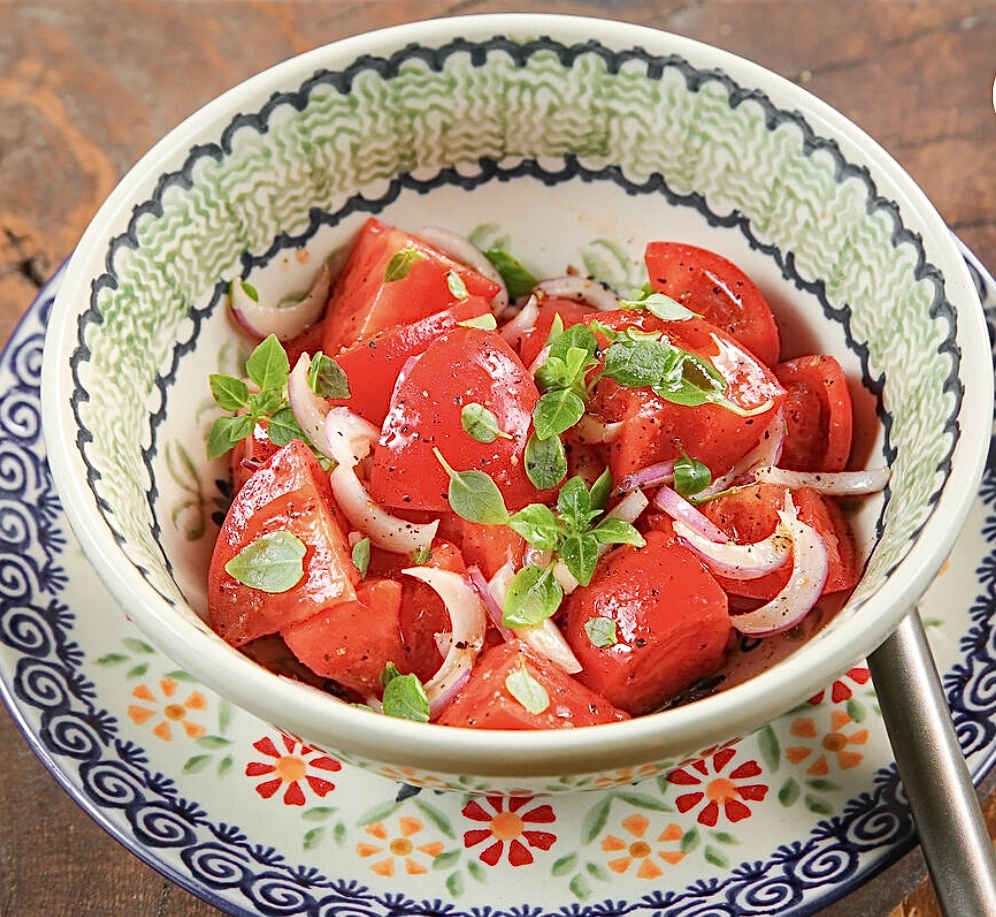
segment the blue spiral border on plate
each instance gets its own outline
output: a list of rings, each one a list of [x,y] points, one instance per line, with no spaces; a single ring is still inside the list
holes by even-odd
[[[630,901],[608,899],[591,905],[573,904],[549,912],[528,904],[506,910],[476,908],[467,913],[443,899],[419,901],[400,894],[378,895],[356,880],[330,878],[309,867],[295,866],[276,849],[255,843],[237,826],[213,822],[202,804],[181,796],[170,776],[152,770],[146,749],[120,738],[116,719],[100,707],[96,689],[84,670],[84,653],[73,637],[76,616],[63,598],[69,579],[60,559],[69,542],[47,463],[40,418],[40,368],[44,331],[59,279],[58,273],[41,293],[0,358],[0,641],[19,657],[0,685],[0,694],[37,755],[75,800],[123,845],[180,886],[226,912],[244,917],[261,914],[368,917],[425,917],[621,917],[646,914],[655,917],[741,917],[756,914],[804,915],[826,906],[871,877],[911,847],[916,835],[894,764],[875,773],[871,790],[851,800],[840,815],[820,823],[807,838],[780,846],[765,860],[746,861],[731,869],[728,878],[699,881],[682,890],[653,892]],[[983,535],[994,546],[977,571],[981,592],[970,609],[972,625],[959,644],[966,658],[943,677],[959,737],[966,752],[984,755],[976,780],[989,770],[996,750],[996,633],[992,624],[996,605],[996,466],[991,460],[979,492],[986,509]],[[996,337],[996,289],[972,260],[968,262],[985,303],[991,334]],[[862,867],[863,856],[879,854],[879,862]]]

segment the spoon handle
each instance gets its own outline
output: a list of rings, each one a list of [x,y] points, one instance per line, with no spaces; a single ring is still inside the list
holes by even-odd
[[[996,915],[996,859],[969,770],[953,727],[948,705],[918,611],[914,609],[868,659],[879,703],[941,911],[950,917]]]

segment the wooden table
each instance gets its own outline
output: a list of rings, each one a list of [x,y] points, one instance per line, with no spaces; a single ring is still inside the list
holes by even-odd
[[[299,52],[367,29],[448,14],[531,10],[604,16],[650,25],[712,43],[752,59],[801,84],[848,115],[889,150],[919,182],[949,224],[986,264],[996,267],[996,123],[992,102],[996,39],[996,6],[992,0],[713,0],[587,0],[545,0],[541,3],[488,0],[304,0],[224,2],[149,0],[0,0],[0,342],[5,341],[45,280],[69,254],[91,216],[122,174],[154,141],[200,105],[250,74]],[[58,786],[28,748],[4,710],[0,712],[0,915],[14,917],[74,914],[192,917],[219,913],[146,867],[98,828]],[[938,911],[916,851],[829,913],[929,917]],[[990,822],[996,821],[996,799],[986,800]]]

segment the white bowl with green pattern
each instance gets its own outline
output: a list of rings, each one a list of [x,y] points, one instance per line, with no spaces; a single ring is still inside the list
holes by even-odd
[[[813,694],[874,648],[915,604],[943,563],[966,517],[989,448],[993,370],[979,301],[952,238],[923,194],[886,153],[840,115],[796,86],[742,59],[673,35],[618,23],[555,16],[507,15],[430,21],[352,38],[295,58],[234,88],[175,129],[135,166],[97,214],[70,262],[51,317],[44,355],[43,418],[51,466],[69,519],[89,558],[126,613],[178,664],[234,703],[340,757],[422,785],[491,792],[565,790],[659,774],[681,759],[758,727]],[[213,418],[207,374],[235,370],[248,346],[228,318],[224,293],[229,280],[242,275],[268,297],[306,288],[316,265],[347,242],[370,213],[407,228],[436,223],[483,240],[501,238],[541,276],[575,264],[624,291],[642,282],[641,249],[652,238],[680,239],[721,251],[755,278],[775,307],[787,350],[831,352],[846,366],[864,423],[867,463],[893,468],[887,493],[863,503],[852,519],[868,565],[848,606],[805,640],[780,640],[749,658],[750,678],[731,678],[726,690],[674,709],[619,724],[536,734],[460,730],[401,721],[357,709],[263,669],[216,637],[204,622],[206,570],[223,495],[224,469],[206,460],[203,440]]]

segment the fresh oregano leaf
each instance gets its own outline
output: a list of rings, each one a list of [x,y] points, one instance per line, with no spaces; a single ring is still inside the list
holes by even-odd
[[[396,668],[393,663],[389,663],[381,677],[383,687],[382,708],[385,715],[417,722],[428,722],[430,717],[429,702],[423,685],[414,674],[402,675]]]
[[[561,536],[561,528],[553,511],[546,504],[535,503],[527,506],[513,515],[508,523],[511,528],[528,542],[541,550],[548,551],[553,551],[558,548]]]
[[[447,463],[437,447],[432,451],[449,476],[448,500],[453,511],[468,521],[486,524],[503,524],[508,521],[509,515],[500,491],[492,478],[485,473],[474,469],[463,471],[456,471]]]
[[[361,577],[365,577],[369,567],[371,552],[371,543],[369,538],[366,537],[359,540],[353,546],[351,552],[351,559],[353,564],[360,573]]]
[[[607,648],[615,645],[618,641],[616,622],[610,618],[599,616],[593,616],[586,621],[584,625],[585,633],[592,645],[601,648]]]
[[[247,406],[250,396],[249,388],[243,380],[231,376],[220,374],[209,374],[209,384],[212,395],[218,406],[227,411],[238,411]]]
[[[248,544],[225,565],[226,572],[239,582],[251,588],[270,593],[283,593],[294,587],[304,576],[303,559],[306,553],[306,546],[297,536],[287,530],[277,530],[260,536]]]
[[[286,385],[290,371],[289,360],[285,351],[275,334],[269,334],[254,350],[246,362],[246,371],[250,380],[255,383],[261,392],[273,389],[281,389]]]
[[[308,373],[308,384],[312,391],[321,398],[345,400],[350,397],[350,389],[346,374],[334,359],[320,351],[312,357]]]
[[[385,271],[384,280],[386,284],[404,279],[409,273],[414,262],[422,256],[416,248],[410,245],[392,254]]]
[[[711,482],[712,478],[710,469],[703,463],[686,455],[676,461],[674,467],[674,488],[681,495],[687,497],[697,494],[707,487]]]
[[[472,402],[463,406],[461,413],[461,423],[465,432],[478,442],[489,444],[500,438],[512,439],[510,434],[503,432],[500,428],[496,416],[487,408],[476,402]]]
[[[633,525],[624,520],[610,517],[603,520],[590,531],[599,544],[626,544],[641,547],[646,543],[645,539]]]
[[[568,535],[565,539],[561,551],[561,556],[568,569],[583,587],[589,585],[598,559],[598,540],[590,533]]]
[[[541,567],[526,565],[517,572],[510,583],[506,596],[503,612],[503,624],[507,627],[514,628],[532,626],[540,623],[553,615],[558,609],[563,598],[563,590],[551,571],[552,567]]]
[[[536,715],[540,714],[549,708],[551,702],[549,694],[542,684],[532,675],[524,665],[520,664],[506,676],[504,684],[510,695],[530,713]]]
[[[292,410],[288,405],[276,411],[271,417],[267,429],[268,437],[275,446],[284,446],[296,439],[308,442],[307,438]]]
[[[559,436],[552,436],[542,440],[534,431],[528,438],[524,452],[524,465],[527,476],[533,485],[539,490],[551,489],[559,485],[566,475],[568,466],[565,448]]]
[[[539,279],[503,248],[495,246],[485,250],[484,254],[500,273],[505,283],[510,298],[516,299],[527,294],[539,283]]]
[[[585,403],[577,393],[568,389],[558,389],[544,393],[537,401],[533,414],[533,419],[536,435],[542,439],[558,436],[576,424],[585,413]]]

